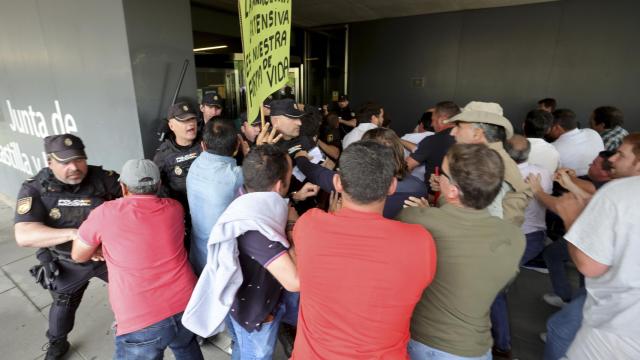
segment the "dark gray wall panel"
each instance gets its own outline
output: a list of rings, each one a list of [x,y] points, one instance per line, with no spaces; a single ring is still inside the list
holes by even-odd
[[[16,144],[31,162],[31,173],[38,172],[35,159],[40,159],[40,166],[44,165],[42,138],[13,131],[10,127],[11,117],[6,101],[10,101],[12,108],[26,110],[31,106],[34,112],[41,112],[47,125],[47,134],[52,135],[51,116],[55,111],[54,101],[58,101],[62,115],[71,114],[77,125],[77,134],[84,139],[90,163],[103,165],[107,168],[120,169],[125,159],[143,156],[131,71],[122,4],[118,1],[84,0],[41,1],[32,0],[14,1],[2,1],[0,16],[0,134],[3,158],[8,153],[7,145]],[[20,183],[30,175],[0,162],[0,192],[15,198]]]
[[[350,73],[349,86],[354,104],[375,98],[380,100],[394,119],[392,127],[401,133],[411,130],[421,111],[440,100],[453,100],[462,105],[472,100],[497,101],[504,107],[506,116],[518,127],[527,111],[535,106],[536,100],[548,96],[557,98],[560,106],[573,108],[585,125],[591,110],[599,105],[610,104],[618,106],[625,112],[628,130],[640,131],[640,107],[636,88],[640,80],[640,49],[635,44],[640,36],[640,22],[636,21],[640,10],[640,2],[629,0],[608,1],[600,0],[565,0],[549,3],[400,18],[350,24]],[[412,87],[411,78],[424,77],[425,87]]]
[[[181,88],[180,97],[190,100],[195,103],[196,83],[191,22],[191,8],[188,0],[123,0],[127,33],[141,132],[145,155],[151,158],[158,145],[156,132],[160,121],[164,121],[184,59],[189,60],[190,64]]]

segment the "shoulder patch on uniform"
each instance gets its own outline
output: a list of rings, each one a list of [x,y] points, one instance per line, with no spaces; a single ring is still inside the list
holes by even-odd
[[[20,198],[17,202],[16,210],[19,215],[23,215],[27,213],[31,210],[32,204],[32,197],[23,197],[25,198]]]

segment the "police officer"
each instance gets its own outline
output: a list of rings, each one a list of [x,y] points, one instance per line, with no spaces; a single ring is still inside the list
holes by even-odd
[[[358,125],[355,114],[351,109],[349,104],[349,100],[348,95],[344,94],[339,96],[337,103],[338,107],[337,106],[336,112],[339,118],[341,137],[343,137],[355,127]]]
[[[30,270],[43,287],[50,290],[53,300],[49,313],[49,327],[46,335],[50,341],[45,360],[60,359],[69,349],[67,335],[73,328],[76,311],[91,277],[97,277],[107,282],[107,270],[104,261],[90,261],[83,263],[75,263],[70,258],[71,245],[79,227],[92,210],[104,202],[122,196],[116,172],[104,170],[100,167],[87,165],[83,142],[76,136],[68,134],[47,136],[43,141],[49,166],[39,171],[36,176],[25,181],[19,190],[15,217],[15,236],[18,246],[39,248],[36,254],[41,263]]]
[[[175,199],[181,203],[185,211],[185,244],[187,251],[190,247],[189,236],[191,230],[189,209],[186,191],[186,177],[192,163],[202,151],[197,126],[197,112],[188,102],[179,102],[170,107],[167,115],[169,128],[172,132],[158,148],[153,160],[160,169],[162,186],[162,195]]]
[[[198,127],[199,133],[202,133],[205,124],[213,118],[216,117],[221,116],[223,109],[223,99],[215,91],[211,91],[206,93],[203,97],[200,106],[200,113],[198,119]]]

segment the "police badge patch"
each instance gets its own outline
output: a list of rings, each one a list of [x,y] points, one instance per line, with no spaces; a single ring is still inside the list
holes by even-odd
[[[26,198],[22,198],[17,201],[16,209],[18,214],[23,215],[27,213],[31,210],[32,202],[32,197],[24,197]]]
[[[174,169],[174,173],[178,176],[182,175],[183,171],[181,167],[176,165]]]
[[[64,143],[66,146],[70,146],[73,145],[73,141],[69,138],[65,138]]]
[[[61,213],[59,209],[57,208],[52,208],[49,213],[50,218],[57,220],[61,218]]]

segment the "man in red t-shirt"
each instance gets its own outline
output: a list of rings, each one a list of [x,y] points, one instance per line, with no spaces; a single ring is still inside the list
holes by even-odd
[[[116,350],[115,359],[139,358],[143,353],[145,358],[161,358],[166,347],[171,348],[177,359],[202,359],[202,354],[193,333],[184,328],[181,322],[182,313],[185,309],[197,280],[188,261],[183,242],[184,227],[182,206],[175,200],[156,196],[160,183],[160,173],[158,168],[151,160],[128,160],[121,171],[120,183],[124,198],[107,202],[96,208],[78,230],[78,237],[73,241],[72,258],[76,261],[86,261],[92,258],[105,258],[109,272],[109,298],[117,323],[115,344]]]
[[[297,262],[301,294],[298,328],[292,359],[408,359],[409,324],[414,307],[433,278],[436,270],[436,251],[432,236],[422,227],[383,218],[382,213],[386,196],[394,193],[397,183],[395,177],[392,150],[376,142],[360,141],[350,145],[340,157],[340,170],[333,180],[335,187],[342,197],[342,208],[332,215],[316,209],[307,212],[295,224],[293,236],[297,251]]]

